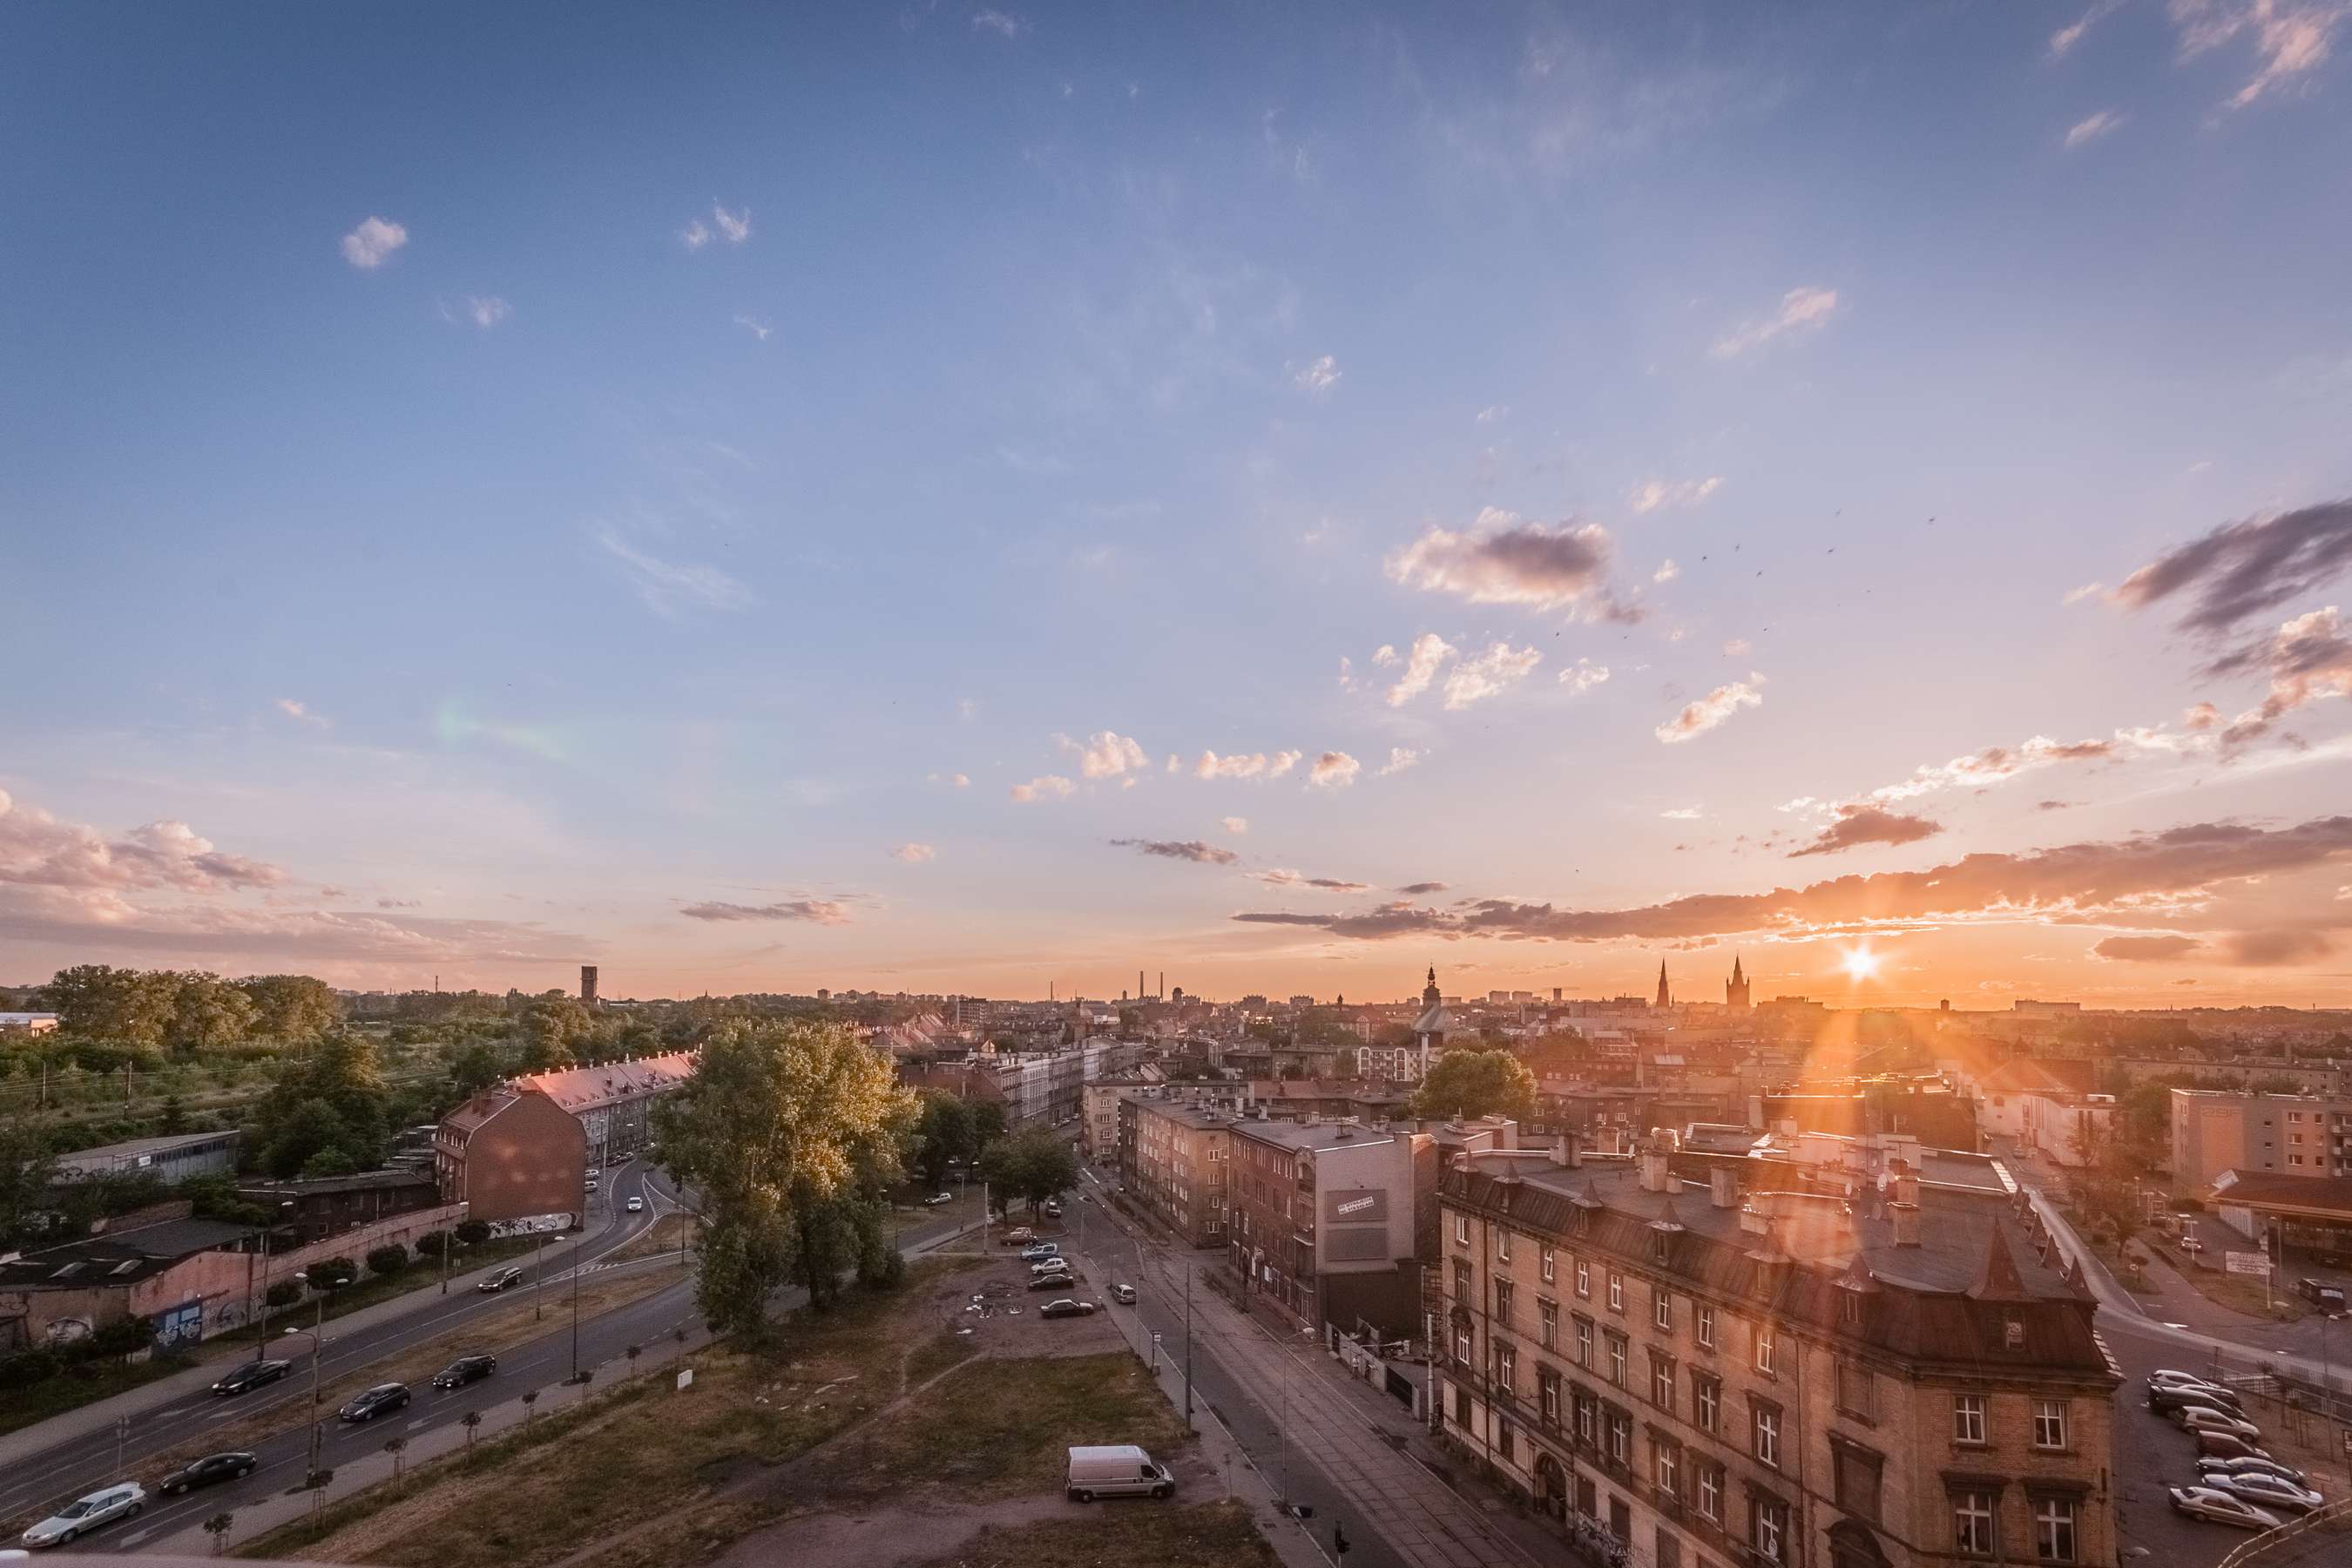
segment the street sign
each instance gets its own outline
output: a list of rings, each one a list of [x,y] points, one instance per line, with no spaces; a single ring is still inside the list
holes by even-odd
[[[694,1369],[688,1368],[677,1373],[676,1386],[677,1390],[684,1390],[692,1386],[694,1380]]]
[[[2271,1261],[2265,1254],[2231,1251],[2225,1254],[2225,1271],[2231,1274],[2263,1276],[2271,1271]]]

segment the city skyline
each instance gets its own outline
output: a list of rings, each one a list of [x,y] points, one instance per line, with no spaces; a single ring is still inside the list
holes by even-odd
[[[2352,1005],[2352,326],[2339,275],[2352,210],[2320,200],[2352,156],[2344,6],[2301,6],[2284,31],[2230,0],[1924,14],[1664,5],[1629,17],[1528,11],[1099,16],[1075,5],[663,16],[591,5],[550,37],[523,14],[465,15],[465,47],[411,20],[269,5],[217,19],[22,7],[5,17],[0,130],[46,153],[0,175],[19,216],[0,384],[0,496],[13,581],[0,794],[0,982],[84,962],[316,975],[355,989],[565,987],[591,962],[615,996],[831,989],[1112,997],[1140,963],[1192,994],[1404,997],[1432,963],[1452,994],[1649,994],[1661,960],[1696,999],[1717,1000],[1736,952],[1756,988],[1837,1005]]]

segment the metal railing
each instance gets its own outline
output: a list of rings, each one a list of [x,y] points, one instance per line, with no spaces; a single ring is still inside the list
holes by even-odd
[[[2222,1559],[2216,1568],[2259,1568],[2272,1552],[2315,1533],[2326,1532],[2352,1534],[2352,1498],[2321,1507],[2293,1521],[2263,1532],[2236,1546]]]

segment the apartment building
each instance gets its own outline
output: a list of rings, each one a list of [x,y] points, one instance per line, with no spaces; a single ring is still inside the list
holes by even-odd
[[[2203,1192],[2228,1171],[2314,1177],[2352,1175],[2352,1099],[2313,1095],[2279,1095],[2175,1088],[2170,1092],[2172,1173],[2176,1192]]]
[[[1120,1097],[1122,1178],[1129,1197],[1193,1247],[1223,1247],[1229,1237],[1230,1167],[1237,1114],[1184,1101],[1151,1098],[1132,1089]],[[1124,1130],[1131,1122],[1133,1137],[1128,1141]]]
[[[1527,1495],[1570,1533],[1602,1531],[1654,1568],[1878,1568],[1985,1563],[2112,1564],[2116,1552],[2110,1477],[2112,1394],[2122,1378],[2092,1332],[2095,1303],[1994,1161],[1979,1156],[1813,1137],[1770,1158],[1643,1151],[1631,1167],[1583,1171],[1521,1154],[1465,1155],[1440,1184],[1442,1300],[1436,1412],[1446,1444]]]
[[[1385,1339],[1417,1337],[1422,1331],[1422,1300],[1415,1221],[1417,1191],[1433,1189],[1438,1170],[1435,1140],[1428,1133],[1310,1118],[1300,1121],[1247,1119],[1233,1128],[1234,1222],[1230,1238],[1231,1258],[1255,1300],[1268,1304],[1302,1329],[1334,1324],[1349,1332],[1368,1324]]]

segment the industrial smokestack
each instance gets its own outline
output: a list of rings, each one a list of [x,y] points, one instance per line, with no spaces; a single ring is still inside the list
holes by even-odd
[[[598,966],[591,964],[583,964],[580,969],[580,1000],[586,1006],[593,1007],[597,1005]]]

